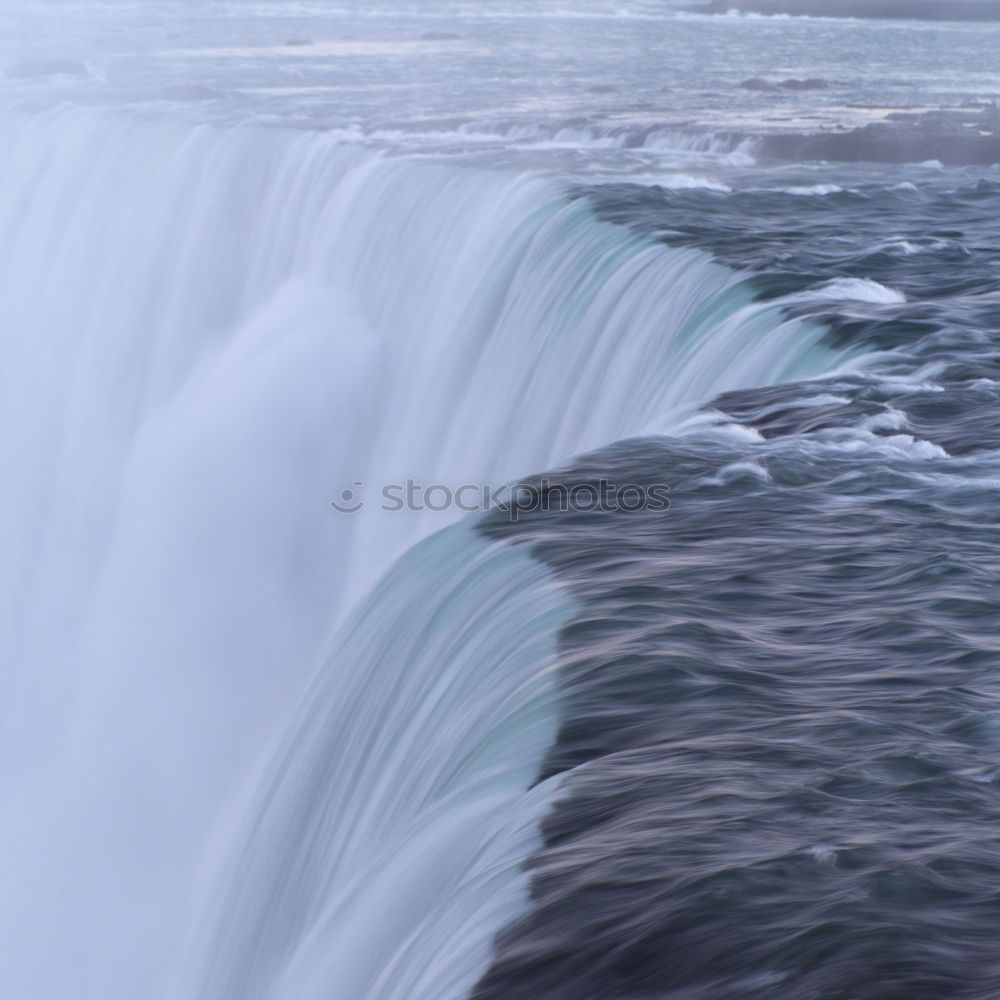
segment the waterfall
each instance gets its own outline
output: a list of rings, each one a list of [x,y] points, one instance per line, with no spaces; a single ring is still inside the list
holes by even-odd
[[[551,789],[532,785],[539,759],[556,735],[554,662],[557,634],[571,607],[546,570],[512,547],[485,544],[464,523],[439,532],[410,551],[357,612],[331,649],[262,785],[261,807],[227,877],[231,889],[214,904],[214,921],[201,941],[206,973],[192,995],[216,1000],[273,997],[317,998],[336,995],[401,1000],[461,997],[471,988],[489,957],[492,935],[528,898],[520,865],[538,840],[534,830]]]
[[[0,709],[3,962],[10,996],[130,998],[167,992],[194,916],[208,899],[224,900],[204,996],[309,998],[346,981],[376,998],[459,996],[513,899],[518,851],[546,790],[522,798],[549,732],[544,685],[557,599],[528,600],[544,582],[525,566],[487,573],[468,534],[458,526],[403,559],[368,603],[357,602],[414,543],[457,519],[456,511],[337,514],[328,502],[353,483],[500,483],[625,436],[665,430],[720,391],[822,373],[838,362],[813,329],[755,301],[744,279],[694,251],[669,248],[605,222],[551,179],[395,155],[314,132],[247,125],[197,126],[83,108],[3,114],[0,162],[0,458],[5,474],[0,523],[3,700]],[[433,914],[409,912],[457,884],[467,887]],[[480,923],[465,949],[447,931],[467,915]],[[462,727],[479,712],[489,725],[465,739]],[[398,890],[409,913],[385,912]]]

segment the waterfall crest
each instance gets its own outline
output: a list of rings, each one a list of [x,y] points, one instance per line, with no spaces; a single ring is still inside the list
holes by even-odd
[[[384,513],[372,501],[354,517],[334,513],[327,502],[352,482],[499,483],[625,436],[671,428],[681,415],[725,389],[818,374],[837,364],[814,329],[755,302],[744,280],[698,252],[668,248],[595,218],[588,204],[547,179],[382,154],[317,133],[251,126],[199,127],[78,109],[4,115],[0,173],[0,459],[7,474],[0,531],[0,560],[8,567],[0,607],[7,695],[1,708],[4,894],[0,920],[13,996],[150,997],[169,976],[194,913],[214,881],[206,843],[225,844],[235,804],[258,793],[254,828],[300,831],[277,811],[310,798],[287,772],[267,770],[274,791],[256,788],[259,764],[274,744],[312,761],[320,745],[296,749],[294,735],[326,722],[323,680],[300,698],[335,625],[402,552],[458,514]],[[365,889],[336,882],[343,862],[308,844],[298,854],[286,845],[309,897],[292,927],[318,927],[341,893]],[[352,692],[372,655],[340,637],[321,675]],[[511,593],[473,646],[506,623],[518,643],[520,598]],[[414,742],[432,781],[453,746]],[[412,710],[420,712],[430,675],[411,678],[406,657],[395,663],[400,685],[419,681]],[[360,756],[335,780],[359,787],[376,779]],[[440,642],[441,683],[459,680],[444,633]],[[537,740],[518,748],[518,780],[529,778]],[[266,962],[295,951],[283,938],[261,943]],[[277,934],[265,915],[242,913],[259,935]],[[343,837],[369,828],[354,814],[344,817]],[[274,863],[248,849],[241,872]],[[485,710],[503,689],[476,683]],[[476,699],[452,693],[458,717]],[[301,974],[294,963],[267,980]],[[384,983],[371,996],[403,996]]]

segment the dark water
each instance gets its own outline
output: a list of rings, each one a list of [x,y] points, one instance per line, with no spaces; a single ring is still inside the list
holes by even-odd
[[[783,386],[726,395],[715,404],[768,438],[803,431],[854,427],[875,421],[875,433],[894,434],[901,429],[922,441],[937,443],[952,457],[1000,446],[1000,181],[962,171],[944,171],[912,181],[879,177],[875,166],[856,173],[856,183],[828,193],[792,194],[771,190],[746,190],[725,194],[704,190],[670,191],[629,187],[602,189],[595,198],[601,215],[655,234],[670,243],[699,246],[733,267],[754,273],[753,284],[760,299],[801,293],[801,302],[790,311],[825,323],[830,343],[888,352],[865,375],[837,381],[837,401],[797,408],[794,399],[815,395],[814,386]],[[886,301],[885,288],[897,292],[899,301]]]
[[[738,1000],[885,1000],[1000,997],[1000,664],[998,334],[996,183],[955,172],[918,185],[874,179],[824,195],[605,188],[596,199],[601,214],[674,242],[704,247],[728,264],[753,272],[760,297],[802,291],[801,311],[826,323],[830,340],[885,351],[863,374],[727,394],[709,408],[737,423],[685,437],[625,441],[547,475],[551,483],[671,484],[671,507],[666,511],[572,512],[541,501],[515,523],[498,511],[481,530],[531,548],[582,600],[582,611],[561,635],[560,679],[566,695],[561,731],[540,776],[565,773],[562,797],[544,824],[544,847],[531,858],[533,909],[501,934],[494,962],[474,993],[475,1000]],[[875,281],[900,293],[891,301],[853,301],[848,293],[891,297],[846,279]],[[827,298],[814,297],[823,280],[841,279]]]

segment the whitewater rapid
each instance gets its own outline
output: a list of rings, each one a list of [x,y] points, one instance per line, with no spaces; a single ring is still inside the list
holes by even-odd
[[[4,680],[0,927],[8,995],[40,997],[312,997],[348,981],[355,997],[459,998],[488,959],[488,941],[520,899],[517,864],[549,789],[526,794],[558,710],[546,692],[561,604],[535,566],[486,552],[459,526],[439,537],[433,571],[413,544],[458,518],[457,511],[338,514],[328,502],[353,483],[501,483],[630,435],[667,431],[720,391],[829,372],[844,360],[819,344],[820,328],[784,318],[780,302],[757,303],[744,279],[695,250],[671,249],[596,218],[588,203],[546,177],[397,156],[314,132],[245,125],[191,125],[84,108],[4,114],[0,174],[0,457],[7,484],[0,503]],[[462,581],[483,559],[495,603],[466,609]],[[505,665],[515,653],[530,726],[509,699]],[[453,926],[480,920],[466,948],[443,943]],[[419,906],[460,884],[434,923]],[[524,612],[553,605],[537,637],[524,627]],[[466,754],[476,762],[460,781],[448,770]],[[492,839],[462,838],[505,817]],[[405,883],[408,913],[387,918]],[[475,710],[486,714],[477,733],[462,735]],[[411,712],[434,721],[408,730]],[[379,592],[357,603],[388,570]]]

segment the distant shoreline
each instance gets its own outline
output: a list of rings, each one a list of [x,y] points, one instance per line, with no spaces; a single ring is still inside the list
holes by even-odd
[[[1000,0],[709,0],[705,5],[696,8],[706,13],[725,13],[732,10],[752,13],[878,19],[914,19],[944,21],[1000,21]]]

